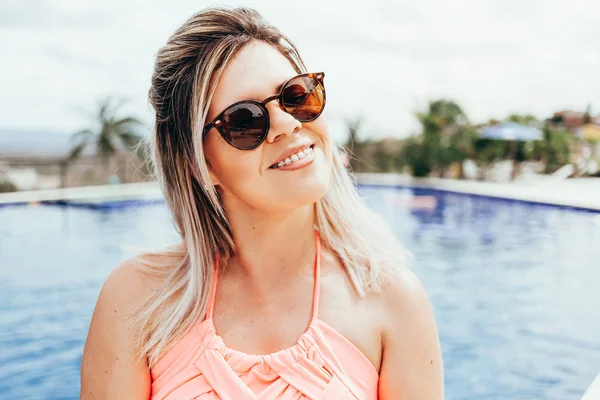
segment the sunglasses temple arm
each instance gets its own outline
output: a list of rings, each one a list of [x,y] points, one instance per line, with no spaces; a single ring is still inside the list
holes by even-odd
[[[214,126],[213,123],[209,123],[203,128],[202,137],[204,137],[210,130]]]

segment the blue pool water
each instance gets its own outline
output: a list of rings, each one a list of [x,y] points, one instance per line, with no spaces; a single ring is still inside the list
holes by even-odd
[[[439,329],[444,360],[447,399],[579,399],[600,369],[600,224],[595,213],[426,190],[360,187],[369,205],[382,214],[415,256],[414,270],[422,281],[431,299]],[[156,204],[97,210],[56,205],[0,207],[0,399],[78,399],[81,353],[94,305],[102,282],[115,265],[129,255],[127,246],[152,247],[177,241],[165,204]],[[411,208],[408,204],[414,194],[432,196],[438,200],[436,209]]]

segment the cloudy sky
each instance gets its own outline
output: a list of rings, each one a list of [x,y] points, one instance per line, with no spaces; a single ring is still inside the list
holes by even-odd
[[[490,118],[502,118],[512,112],[531,113],[543,119],[559,108],[583,110],[590,103],[595,114],[600,110],[600,2],[593,0],[426,0],[312,1],[255,1],[218,3],[254,7],[289,36],[298,46],[310,70],[325,70],[332,135],[339,140],[344,138],[343,119],[365,116],[364,136],[379,137],[386,136],[403,137],[419,129],[413,113],[424,108],[428,99],[444,96],[458,102],[473,122],[483,122]],[[0,8],[0,129],[42,130],[68,133],[87,125],[85,113],[92,110],[99,99],[106,95],[118,95],[129,99],[127,112],[137,114],[151,126],[152,115],[146,97],[156,52],[174,30],[196,11],[217,3],[204,1],[110,0],[1,0]]]

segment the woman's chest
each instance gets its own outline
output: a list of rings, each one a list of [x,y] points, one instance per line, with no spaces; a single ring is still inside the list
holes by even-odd
[[[369,297],[363,298],[358,295],[349,281],[342,275],[325,271],[322,275],[316,308],[312,297],[311,288],[312,283],[299,281],[296,285],[288,287],[266,301],[258,301],[249,293],[231,291],[220,299],[215,310],[214,321],[216,331],[222,338],[227,347],[249,354],[270,354],[294,346],[309,328],[314,313],[317,319],[339,333],[368,358],[378,372],[382,353],[381,334],[381,319],[379,307]]]

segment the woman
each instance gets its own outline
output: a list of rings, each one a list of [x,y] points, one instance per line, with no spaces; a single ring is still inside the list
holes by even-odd
[[[409,399],[443,399],[443,370],[437,331],[428,299],[418,278],[404,265],[404,254],[388,227],[361,202],[321,114],[326,102],[324,72],[308,72],[295,46],[251,8],[210,8],[190,18],[159,51],[149,96],[157,116],[152,147],[156,172],[183,243],[165,250],[126,260],[109,275],[99,296],[83,354],[81,399],[93,399]],[[350,85],[361,85],[359,75]]]

